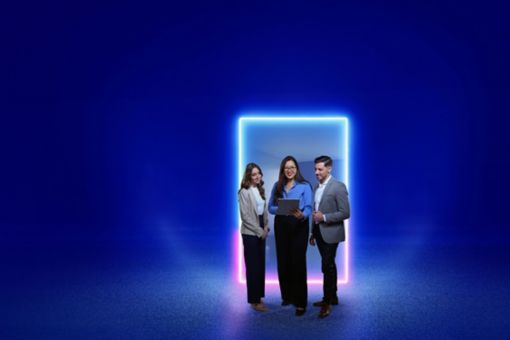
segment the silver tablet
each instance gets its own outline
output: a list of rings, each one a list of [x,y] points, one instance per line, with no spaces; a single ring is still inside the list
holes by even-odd
[[[290,211],[294,209],[298,209],[299,207],[299,199],[279,199],[278,202],[278,208],[276,212],[276,215],[290,215]]]

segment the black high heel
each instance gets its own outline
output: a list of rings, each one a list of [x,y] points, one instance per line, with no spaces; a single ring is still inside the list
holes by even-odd
[[[297,308],[296,307],[295,315],[297,316],[301,316],[305,314],[306,310],[305,308],[299,308],[301,307]]]

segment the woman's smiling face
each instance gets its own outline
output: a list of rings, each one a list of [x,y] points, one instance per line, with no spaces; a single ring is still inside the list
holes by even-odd
[[[288,181],[292,180],[295,177],[297,169],[296,164],[291,160],[290,160],[286,162],[284,168],[284,173]]]
[[[256,185],[260,184],[262,177],[262,176],[258,168],[256,167],[254,167],[251,172],[251,184],[256,186]]]

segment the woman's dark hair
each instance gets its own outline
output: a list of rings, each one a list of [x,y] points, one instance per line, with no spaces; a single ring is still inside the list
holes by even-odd
[[[256,167],[259,171],[261,176],[263,176],[262,170],[261,169],[257,164],[253,163],[249,163],[246,167],[241,183],[239,192],[243,188],[248,190],[251,186],[251,178],[252,170]],[[263,186],[264,184],[263,180],[261,180],[257,187],[262,198],[265,200],[265,191]]]
[[[289,155],[282,160],[280,165],[278,181],[274,192],[273,201],[275,205],[278,203],[278,199],[283,197],[283,193],[284,187],[287,182],[287,178],[284,172],[285,164],[289,161],[293,161],[296,166],[296,174],[294,178],[296,182],[303,183],[309,183],[301,174],[299,169],[299,165],[297,161],[294,157]]]

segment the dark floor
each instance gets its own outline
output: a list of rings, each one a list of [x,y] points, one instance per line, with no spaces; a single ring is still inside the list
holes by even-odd
[[[277,338],[287,336],[315,337],[336,335],[343,338],[510,338],[510,294],[509,247],[502,245],[424,245],[396,240],[392,242],[367,242],[357,244],[353,257],[353,281],[339,290],[340,304],[335,307],[331,316],[323,320],[317,318],[318,310],[310,305],[304,317],[296,318],[292,307],[281,307],[277,286],[267,287],[266,301],[271,311],[261,314],[250,310],[245,298],[245,287],[233,281],[228,252],[218,252],[216,247],[203,248],[198,252],[192,252],[184,245],[170,243],[168,248],[118,245],[114,248],[99,244],[88,248],[42,247],[36,248],[29,246],[3,249],[3,266],[0,339],[39,339],[48,338],[81,339],[254,338]],[[309,292],[310,302],[322,297],[320,286],[311,286]]]

